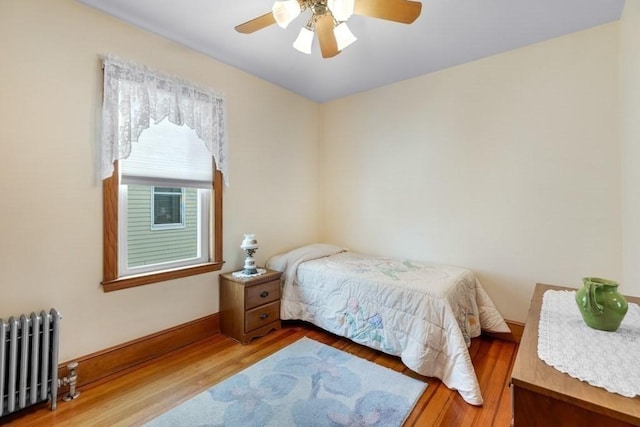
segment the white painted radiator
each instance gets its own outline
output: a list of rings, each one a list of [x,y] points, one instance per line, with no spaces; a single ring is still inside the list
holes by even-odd
[[[34,404],[49,400],[51,405],[51,410],[56,409],[56,404],[58,384],[58,363],[59,325],[61,316],[54,308],[47,312],[43,311],[38,315],[32,312],[30,316],[22,315],[17,319],[11,316],[8,321],[0,320],[0,417]]]

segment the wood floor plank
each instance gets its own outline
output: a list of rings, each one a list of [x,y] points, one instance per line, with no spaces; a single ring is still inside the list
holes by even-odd
[[[0,419],[0,424],[11,426],[117,426],[139,426],[166,411],[305,336],[426,382],[428,386],[407,418],[404,426],[429,427],[477,427],[508,427],[511,417],[511,404],[508,383],[517,348],[516,344],[488,337],[480,337],[472,341],[470,352],[485,401],[485,406],[475,407],[467,404],[456,391],[450,390],[437,379],[424,377],[411,371],[403,365],[399,358],[365,347],[301,322],[285,322],[282,329],[273,332],[244,346],[220,334],[201,341],[129,370],[124,375],[82,390],[79,399],[68,402],[60,402],[56,411],[51,411],[43,404]]]
[[[508,346],[505,341],[496,340],[492,346],[495,350],[493,357],[491,374],[486,382],[481,383],[482,390],[487,390],[483,393],[484,401],[484,407],[487,411],[478,412],[474,418],[474,424],[481,425],[498,425],[495,420],[497,411],[499,406],[504,403],[504,392],[508,392],[510,379],[513,351],[509,351],[512,346]],[[501,425],[504,427],[509,427],[510,421]]]
[[[509,411],[496,411],[494,414],[494,418],[492,425],[499,427],[507,427],[512,425],[513,415],[512,410],[512,397],[510,383],[511,375],[517,354],[517,347],[509,348],[511,356],[509,365],[507,369],[507,384],[503,389],[500,401],[499,407],[509,407]]]
[[[419,413],[415,425],[416,427],[429,426],[452,426],[455,424],[446,424],[447,413],[454,399],[459,398],[457,392],[450,390],[440,382],[432,386],[437,386],[435,393],[429,403],[421,413]]]

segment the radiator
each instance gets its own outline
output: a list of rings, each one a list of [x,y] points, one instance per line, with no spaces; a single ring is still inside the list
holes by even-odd
[[[30,316],[22,315],[17,319],[11,316],[8,321],[0,320],[0,417],[34,404],[49,400],[53,411],[56,407],[58,380],[58,359],[59,325],[61,316],[54,308],[48,312],[43,311],[38,315],[32,312]]]

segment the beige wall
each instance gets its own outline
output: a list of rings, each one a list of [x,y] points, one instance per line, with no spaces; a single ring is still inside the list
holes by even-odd
[[[638,166],[640,162],[640,1],[634,0],[628,0],[626,4],[620,24],[620,135],[622,151],[623,193],[624,256],[623,261],[623,289],[626,294],[640,295],[640,170]]]
[[[101,90],[100,55],[107,52],[186,79],[223,93],[227,101],[231,187],[224,193],[225,272],[241,268],[243,256],[239,248],[243,233],[255,232],[262,245],[256,256],[261,265],[268,255],[318,239],[318,143],[319,105],[185,48],[125,24],[70,0],[9,0],[0,2],[0,142],[2,150],[0,173],[1,210],[0,231],[0,318],[55,306],[64,315],[60,357],[62,362],[219,311],[216,273],[104,294],[99,284],[102,272],[102,186],[95,178],[95,148]]]
[[[618,24],[616,22],[324,104],[323,112],[323,239],[361,251],[464,266],[474,270],[506,318],[523,322],[535,282],[579,286],[584,275],[598,275],[620,280],[622,272],[622,245],[620,163],[618,136]]]

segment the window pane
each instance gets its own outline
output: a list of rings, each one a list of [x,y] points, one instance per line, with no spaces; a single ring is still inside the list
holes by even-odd
[[[164,194],[159,192],[160,187],[155,187],[154,200],[153,199],[154,207],[154,221],[153,225],[160,225],[173,224],[181,226],[183,225],[182,214],[182,204],[183,200],[181,188],[170,188],[170,190],[178,190],[178,193],[174,193]]]
[[[182,188],[168,187],[154,187],[156,193],[182,193]]]

